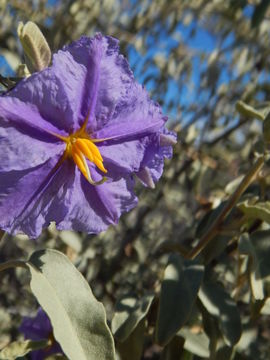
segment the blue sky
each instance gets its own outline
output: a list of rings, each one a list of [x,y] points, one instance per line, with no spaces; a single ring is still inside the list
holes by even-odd
[[[177,27],[177,32],[169,38],[165,29],[160,29],[160,39],[157,45],[150,32],[147,36],[147,42],[148,50],[146,55],[139,54],[131,44],[128,50],[128,57],[131,67],[134,71],[135,76],[138,81],[146,86],[147,89],[152,92],[152,96],[155,97],[155,85],[154,78],[158,73],[158,69],[154,66],[148,67],[146,71],[143,71],[144,63],[150,58],[159,53],[163,54],[165,58],[169,56],[171,50],[179,44],[175,39],[179,34],[182,41],[189,44],[189,46],[198,51],[202,50],[210,53],[217,47],[217,40],[214,35],[208,32],[193,21],[190,25],[186,26],[179,24]],[[193,91],[190,91],[189,83],[181,89],[179,94],[179,89],[175,81],[171,78],[168,82],[168,90],[164,97],[165,103],[164,108],[164,112],[168,112],[167,105],[171,101],[177,101],[181,104],[187,104],[199,100],[204,101],[207,99],[196,99],[196,89],[200,84],[200,73],[204,70],[207,65],[206,63],[200,63],[199,58],[195,56],[192,60],[192,73],[191,80],[194,87]],[[2,75],[6,76],[10,76],[14,75],[13,71],[3,56],[0,55],[0,70]],[[219,82],[226,82],[228,78],[227,70],[222,70]],[[253,6],[246,6],[245,11],[245,15],[249,17],[253,14]],[[225,45],[229,45],[233,40],[233,35],[228,35]],[[53,6],[58,0],[48,0],[48,6]],[[170,114],[173,119],[176,115],[176,111],[172,110]],[[158,94],[160,98],[162,96]]]

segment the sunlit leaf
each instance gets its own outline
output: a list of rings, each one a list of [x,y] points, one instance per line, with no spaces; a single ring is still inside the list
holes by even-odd
[[[249,218],[255,219],[259,219],[268,223],[270,223],[270,203],[269,201],[263,202],[258,202],[254,204],[253,204],[246,200],[247,201],[241,202],[243,203],[238,204],[238,208]]]
[[[68,259],[68,258],[58,251],[48,249],[34,252],[27,263],[32,277],[30,285],[32,290],[38,301],[50,318],[53,328],[55,337],[70,360],[101,360],[114,359],[114,348],[112,336],[106,323],[105,311],[103,305],[96,300],[87,282]]]
[[[19,357],[21,357],[31,352],[31,351],[38,350],[44,348],[45,348],[50,345],[48,340],[34,341],[30,340],[27,340],[23,341],[16,341],[9,344],[1,351],[0,352],[0,360],[13,360]]]
[[[177,333],[185,339],[184,348],[187,350],[191,352],[191,353],[204,358],[208,358],[210,354],[209,349],[209,340],[205,333],[201,332],[197,334],[193,333],[187,327],[184,327]]]
[[[51,53],[50,48],[44,36],[38,26],[32,21],[28,21],[25,25],[21,22],[19,23],[17,31],[24,50],[24,52],[29,62],[28,64],[29,70],[34,71],[39,71],[49,66],[51,59]]]
[[[254,118],[261,120],[265,119],[264,118],[264,114],[259,111],[258,111],[251,106],[247,104],[242,101],[238,101],[236,104],[236,108],[239,113],[244,116]]]
[[[135,297],[131,296],[127,296],[121,299],[117,302],[115,311],[114,316],[112,320],[112,331],[116,339],[122,342],[127,339],[134,330],[140,321],[145,317],[149,310],[152,302],[154,298],[154,294],[147,294],[139,299]]]

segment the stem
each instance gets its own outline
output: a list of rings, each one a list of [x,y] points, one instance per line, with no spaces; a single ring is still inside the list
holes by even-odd
[[[188,258],[193,259],[200,253],[213,238],[218,232],[218,228],[229,213],[238,201],[241,196],[247,188],[252,182],[254,178],[258,173],[261,169],[264,163],[264,157],[260,156],[252,167],[243,179],[233,194],[232,194],[227,203],[224,207],[222,211],[216,220],[213,224],[204,235],[196,246],[192,249],[188,255]]]
[[[20,260],[12,260],[10,261],[5,262],[1,264],[0,265],[0,272],[14,267],[18,267],[27,268],[27,266],[25,262]]]
[[[3,242],[8,235],[5,231],[1,230],[0,231],[0,243]]]

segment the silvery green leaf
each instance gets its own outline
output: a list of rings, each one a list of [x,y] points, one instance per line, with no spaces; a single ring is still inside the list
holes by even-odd
[[[207,358],[208,358],[210,354],[209,349],[209,339],[205,333],[203,332],[196,334],[192,333],[189,328],[185,327],[184,327],[177,333],[185,339],[184,348],[192,353],[200,357]]]
[[[167,266],[165,270],[164,278],[162,284],[158,313],[156,337],[157,341],[160,345],[166,345],[174,336],[185,323],[188,319],[192,310],[203,277],[204,267],[196,262],[189,260],[184,260],[181,256],[174,254],[170,258]]]
[[[81,274],[74,266],[65,255],[55,250],[48,249],[34,252],[27,263],[32,277],[30,284],[32,290],[38,301],[50,318],[53,328],[55,338],[60,344],[64,352],[70,360],[102,360],[115,359],[113,339],[109,329],[106,323],[106,317],[104,308],[102,304],[96,300],[88,284]]]
[[[237,205],[239,206],[236,206],[249,218],[255,219],[259,219],[266,222],[270,225],[270,201],[262,202],[258,202],[254,204],[251,202],[247,200]]]
[[[264,283],[269,284],[270,278],[270,265],[269,261],[270,253],[269,241],[270,235],[270,230],[263,230],[261,231],[257,231],[249,235],[245,234],[240,238],[239,249],[240,253],[246,254],[250,256],[252,260],[252,270],[253,274],[251,279],[251,283],[254,296],[256,300],[263,300],[263,287]],[[261,283],[261,296],[259,297],[256,296],[256,292],[254,293],[255,289],[257,289],[258,283]],[[256,284],[256,288],[254,288],[254,284]]]
[[[247,104],[242,101],[238,101],[236,104],[236,110],[242,115],[248,117],[255,118],[260,120],[264,120],[264,115],[262,112],[258,111],[251,106]]]
[[[122,360],[140,360],[142,357],[143,348],[146,325],[146,320],[142,319],[138,324],[132,333],[126,338],[124,342],[119,342],[117,347],[117,351],[121,359]]]
[[[41,349],[46,347],[50,345],[48,340],[33,341],[31,340],[26,340],[24,341],[16,341],[9,344],[0,352],[0,360],[14,360],[27,354],[31,352],[32,351]]]
[[[116,339],[122,342],[125,341],[134,330],[140,321],[145,317],[149,310],[152,302],[154,298],[154,294],[148,294],[139,299],[132,296],[127,296],[121,299],[116,305],[115,313],[112,322],[112,331]]]
[[[19,24],[17,30],[18,35],[23,47],[24,52],[26,57],[28,69],[32,72],[39,71],[49,66],[51,59],[51,51],[49,46],[44,36],[38,26],[32,21],[28,21],[25,25],[21,22]]]
[[[219,283],[218,283],[208,281],[203,283],[199,292],[199,297],[204,306],[210,314],[216,318],[219,324],[219,327],[224,338],[226,344],[231,346],[237,343],[241,335],[241,321],[239,312],[236,304],[234,301]]]

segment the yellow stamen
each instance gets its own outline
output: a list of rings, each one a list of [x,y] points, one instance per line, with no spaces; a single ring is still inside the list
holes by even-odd
[[[82,153],[75,148],[77,147],[72,146],[71,153],[73,159],[75,163],[79,169],[86,178],[88,181],[89,177],[87,171],[87,169],[83,160]]]
[[[100,153],[98,148],[92,141],[87,139],[83,139],[89,148],[90,150],[96,158],[97,158],[101,161],[103,161],[103,159]]]
[[[87,145],[87,144],[85,140],[87,139],[80,139],[80,138],[76,140],[76,143],[72,146],[75,146],[79,148],[92,163],[94,159],[93,156],[93,155],[91,151]]]
[[[66,150],[68,154],[70,154],[73,160],[81,172],[85,177],[90,184],[97,185],[102,183],[107,180],[104,176],[100,181],[96,182],[92,179],[91,173],[87,162],[87,158],[91,162],[95,164],[103,173],[108,173],[103,164],[103,159],[101,155],[97,146],[93,144],[91,140],[86,138],[76,137],[76,133],[72,136],[68,137],[67,145]]]
[[[101,142],[105,141],[110,139],[91,139],[89,135],[86,132],[86,128],[88,121],[89,113],[80,129],[74,133],[68,136],[63,136],[53,132],[47,131],[52,135],[56,137],[60,140],[66,143],[66,148],[62,158],[62,161],[69,157],[72,158],[75,163],[81,172],[85,177],[87,181],[94,185],[98,185],[102,183],[107,180],[105,176],[99,181],[96,182],[92,179],[90,169],[87,162],[87,159],[94,164],[99,169],[104,173],[107,173],[107,171],[103,164],[103,159],[98,148],[95,144]]]
[[[95,157],[94,160],[95,165],[102,171],[105,173],[107,173],[107,171],[104,167],[103,162]]]

